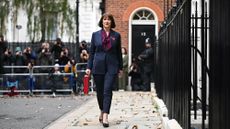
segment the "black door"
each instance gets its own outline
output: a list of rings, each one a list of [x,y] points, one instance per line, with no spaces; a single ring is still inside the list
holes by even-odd
[[[155,25],[132,25],[132,57],[136,57],[144,50],[145,44],[145,39],[149,37],[153,42],[155,35]]]

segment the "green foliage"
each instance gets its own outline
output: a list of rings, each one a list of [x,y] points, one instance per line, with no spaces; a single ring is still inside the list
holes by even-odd
[[[9,14],[9,2],[6,0],[1,0],[0,3],[0,34],[5,34],[6,32],[6,26],[5,25],[7,21],[7,17]]]
[[[69,3],[68,5],[68,0],[11,0],[12,4],[12,8],[13,14],[15,14],[13,18],[13,22],[16,26],[17,22],[18,10],[21,9],[25,10],[27,14],[27,28],[29,36],[31,40],[42,40],[47,39],[52,35],[53,31],[53,30],[58,29],[60,32],[62,37],[64,31],[66,31],[68,35],[73,36],[74,29],[73,25],[75,16],[74,12],[75,11],[71,9]],[[6,26],[6,18],[8,17],[9,13],[9,6],[3,6],[1,6],[7,3],[9,5],[9,1],[8,3],[7,0],[1,0],[0,4],[0,8],[1,10],[0,15],[1,19],[0,20],[1,32],[5,30],[4,26]],[[43,35],[41,36],[43,37],[38,37],[39,34]]]

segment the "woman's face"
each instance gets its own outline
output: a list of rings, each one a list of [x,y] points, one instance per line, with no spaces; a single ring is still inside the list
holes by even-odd
[[[110,21],[109,17],[104,17],[103,20],[103,28],[111,28],[111,19]]]

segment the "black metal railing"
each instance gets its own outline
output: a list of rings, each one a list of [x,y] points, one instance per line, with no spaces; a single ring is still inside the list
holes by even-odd
[[[230,69],[230,30],[229,21],[225,19],[230,18],[230,15],[229,0],[210,0],[210,98],[209,96],[210,107],[209,128],[212,129],[229,129],[230,127],[229,116],[230,118],[230,103],[229,99],[230,87],[229,77]]]
[[[55,88],[57,92],[67,92],[74,93],[83,94],[83,81],[85,73],[85,68],[87,64],[88,63],[78,63],[74,66],[60,65],[61,66],[51,65],[41,66],[37,65],[30,68],[27,66],[4,66],[5,71],[9,71],[9,72],[2,74],[1,78],[0,79],[0,94],[3,93],[9,93],[9,91],[11,87],[15,87],[15,90],[19,93],[28,93],[32,94],[38,92],[42,93],[47,92],[51,92],[53,88]],[[92,92],[94,87],[93,83],[92,78],[88,81],[90,81],[90,89]],[[59,73],[54,73],[54,68],[58,68]],[[18,72],[14,72],[15,69],[19,69],[22,71]],[[69,67],[69,71],[61,70],[66,68]],[[47,69],[45,70],[41,70],[45,68]],[[74,69],[75,66],[75,71]]]
[[[207,128],[207,123],[208,123],[207,119],[208,113],[208,100],[207,96],[209,95],[208,92],[208,80],[210,75],[210,71],[208,67],[208,62],[207,62],[209,54],[208,53],[208,39],[209,25],[208,27],[209,19],[207,9],[207,3],[208,2],[204,1],[200,4],[201,9],[200,16],[198,13],[198,2],[194,2],[194,11],[192,11],[191,23],[191,42],[192,62],[192,81],[191,79],[192,85],[192,109],[194,112],[194,119],[197,119],[197,110],[201,109],[201,122],[200,120],[201,126],[199,127],[203,129]],[[200,95],[197,93],[201,93]],[[198,105],[200,104],[201,106]]]
[[[185,0],[179,8],[171,8],[176,10],[172,10],[168,15],[160,30],[159,39],[155,46],[156,52],[155,64],[156,89],[159,97],[163,98],[169,111],[169,117],[176,119],[181,125],[185,129],[191,128],[190,111],[190,106],[194,112],[194,119],[197,119],[198,115],[197,109],[201,109],[201,125],[197,128],[206,129],[226,129],[230,128],[229,118],[230,110],[229,94],[230,90],[229,86],[230,60],[230,42],[229,29],[230,31],[228,20],[223,20],[229,18],[230,8],[228,8],[229,3],[227,0],[215,1],[210,1],[210,19],[208,13],[208,6],[207,1],[200,1],[198,6],[196,1],[194,7],[196,9],[191,9],[190,2],[192,1]],[[192,95],[190,92],[190,87],[192,90]],[[188,25],[192,25],[189,29]],[[190,104],[190,96],[192,100]],[[191,18],[188,17],[192,14]],[[191,13],[189,12],[195,10]]]
[[[155,72],[156,70],[156,89],[159,97],[163,99],[168,109],[169,117],[177,120],[183,129],[190,129],[190,109],[191,87],[191,61],[190,38],[190,24],[191,0],[184,0],[181,4],[171,10],[172,11],[171,16],[168,16],[167,19],[162,26],[160,30],[159,37],[157,44],[158,53],[156,59]]]

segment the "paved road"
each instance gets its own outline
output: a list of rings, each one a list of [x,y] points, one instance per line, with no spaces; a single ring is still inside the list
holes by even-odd
[[[41,129],[45,127],[66,113],[78,107],[95,96],[72,96],[68,95],[66,96],[65,96],[53,98],[45,96],[41,97],[11,97],[13,98],[7,97],[1,97],[0,100],[0,129]]]

